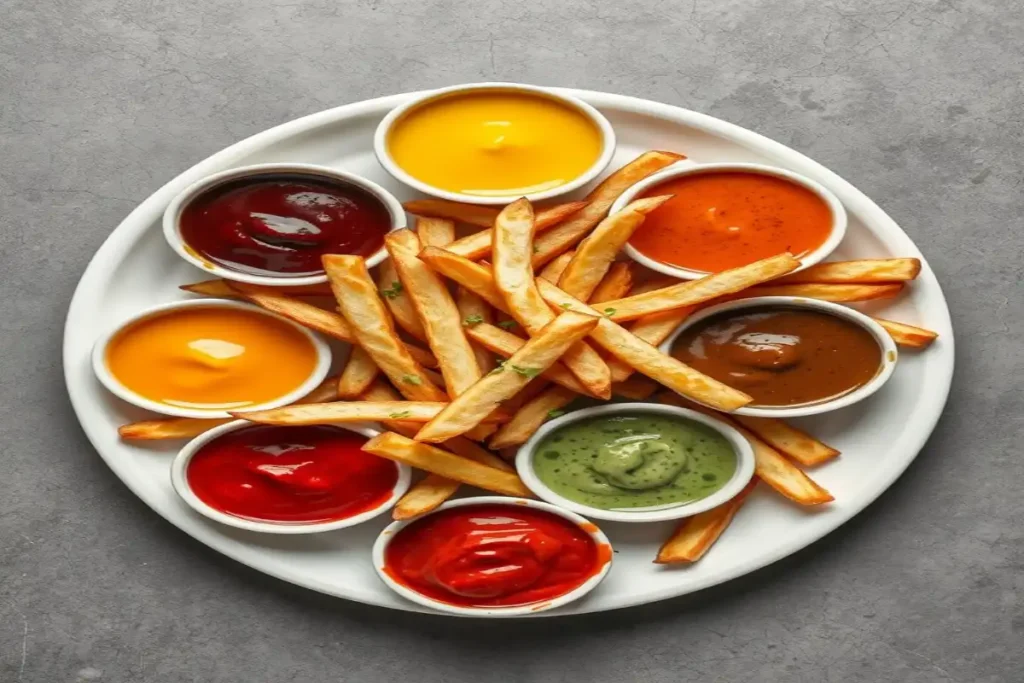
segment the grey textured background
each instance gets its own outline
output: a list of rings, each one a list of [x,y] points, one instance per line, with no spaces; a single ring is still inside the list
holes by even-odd
[[[0,0],[0,278],[0,393],[0,679],[3,683],[369,681],[559,681],[1018,682],[1024,679],[1024,531],[1021,334],[1022,178],[1022,21],[1008,0],[731,0],[533,1],[240,0]],[[293,589],[225,560],[171,527],[134,498],[91,451],[65,399],[59,353],[65,307],[90,255],[134,205],[189,165],[238,139],[296,116],[382,94],[486,78],[569,85],[642,96],[703,111],[768,134],[832,168],[877,200],[919,243],[946,288],[958,333],[958,370],[948,411],[924,453],[900,481],[863,515],[824,541],[775,567],[699,596],[634,610],[553,622],[471,624],[370,609]]]

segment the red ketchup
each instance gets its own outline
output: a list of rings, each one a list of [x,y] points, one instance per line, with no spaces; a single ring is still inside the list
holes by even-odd
[[[458,606],[487,607],[521,606],[556,598],[573,590],[601,571],[610,558],[610,547],[596,543],[588,533],[570,521],[545,511],[521,506],[481,504],[444,510],[409,524],[396,534],[385,551],[385,571],[394,581],[430,598]]]
[[[376,508],[389,500],[398,479],[398,469],[395,463],[361,451],[367,437],[340,428],[324,426],[251,426],[227,433],[200,448],[187,465],[186,477],[193,492],[206,504],[224,513],[253,520],[300,523],[339,521]]]
[[[337,183],[315,176],[280,175],[243,179],[215,187],[195,198],[182,212],[180,223],[182,237],[187,246],[204,258],[218,265],[249,274],[264,275],[304,276],[322,272],[321,255],[329,254],[371,255],[382,247],[384,235],[391,229],[391,217],[385,205],[370,193],[354,186]]]

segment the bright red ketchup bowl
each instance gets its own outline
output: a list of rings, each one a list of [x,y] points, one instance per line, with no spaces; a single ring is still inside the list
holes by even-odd
[[[362,445],[379,432],[366,428],[343,426],[266,426],[240,420],[217,427],[193,439],[179,453],[172,464],[171,477],[174,490],[192,509],[217,522],[247,530],[280,534],[314,533],[354,526],[391,508],[410,486],[411,468],[361,451]]]
[[[432,512],[412,520],[391,523],[379,536],[372,550],[374,567],[385,584],[407,599],[435,610],[463,616],[505,617],[525,615],[556,608],[583,597],[604,579],[611,567],[612,549],[607,537],[594,524],[574,513],[540,501],[492,496],[452,500]]]

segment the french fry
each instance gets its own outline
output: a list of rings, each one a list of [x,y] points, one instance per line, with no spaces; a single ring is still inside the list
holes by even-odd
[[[936,332],[907,324],[878,318],[873,319],[884,328],[898,345],[911,348],[926,348],[939,336]]]
[[[811,266],[804,270],[787,275],[777,280],[777,284],[808,283],[826,283],[853,284],[899,282],[915,280],[921,269],[921,261],[916,258],[893,258],[889,259],[869,259],[821,263]]]
[[[322,260],[340,309],[351,330],[356,342],[367,352],[376,364],[408,400],[445,402],[449,397],[430,381],[423,368],[410,354],[395,332],[394,325],[386,307],[377,295],[376,288],[361,257],[342,255],[323,255]]]
[[[462,324],[470,329],[477,324],[492,324],[494,320],[493,309],[480,297],[466,288],[458,287],[456,294],[456,305],[462,318]],[[480,372],[484,375],[494,369],[496,363],[493,355],[473,340],[467,328],[467,335],[470,339],[470,343],[475,355]]]
[[[672,196],[665,195],[640,199],[630,203],[620,211],[602,220],[593,231],[582,240],[557,283],[560,289],[582,301],[588,301],[596,288],[611,266],[616,256],[635,231],[644,221],[647,214],[655,210]]]
[[[533,336],[554,319],[554,314],[546,305],[538,290],[530,259],[534,232],[532,207],[525,198],[514,202],[503,209],[494,223],[493,274],[495,284],[506,305],[508,312]],[[604,360],[588,345],[581,343],[568,350],[562,361],[593,396],[610,397],[610,372]]]
[[[510,357],[526,344],[526,340],[495,326],[482,323],[468,328],[467,333],[470,338],[481,346],[505,358]],[[579,382],[565,366],[557,362],[540,375],[545,378],[579,394],[589,394],[587,388]]]
[[[492,251],[493,232],[490,228],[453,242],[447,248],[457,254],[473,260],[477,260],[486,257]],[[537,231],[542,231],[553,226],[582,209],[586,206],[586,202],[575,202],[567,204],[559,205],[537,212],[535,219]],[[491,220],[484,225],[484,227],[491,228],[498,214],[498,210],[487,208],[491,213]]]
[[[415,220],[415,231],[420,243],[424,246],[444,247],[455,241],[455,225],[452,220],[432,217],[422,217]]]
[[[745,427],[727,416],[668,392],[663,392],[657,395],[660,403],[675,405],[692,409],[719,420],[736,429],[751,443],[755,457],[755,474],[783,496],[793,501],[806,506],[823,504],[834,500],[833,496],[785,457]]]
[[[587,303],[596,304],[626,296],[631,289],[633,277],[630,265],[624,262],[613,263],[590,297]]]
[[[700,279],[678,284],[665,288],[621,299],[605,302],[606,310],[610,310],[609,316],[616,322],[631,320],[655,313],[690,306],[742,291],[746,294],[750,287],[778,277],[799,267],[800,262],[790,254],[784,253],[746,265],[706,276]],[[806,287],[814,285],[792,285],[788,287]]]
[[[662,353],[652,345],[636,337],[604,316],[590,336],[593,340],[628,365],[675,391],[720,410],[730,411],[751,401],[750,397],[717,381]],[[487,268],[444,250],[427,248],[419,255],[439,272],[488,300],[493,300],[499,309],[505,307],[498,297],[493,275]],[[540,278],[537,282],[541,294],[553,310],[570,309],[592,315],[599,315],[597,311],[568,295],[547,281]]]
[[[567,251],[554,259],[545,266],[538,275],[553,283],[557,283],[562,274],[574,255],[574,251]]]
[[[385,238],[385,245],[402,283],[422,323],[430,346],[438,362],[448,394],[452,399],[480,379],[481,375],[474,352],[465,335],[461,315],[445,283],[417,255],[420,250],[420,244],[415,234],[408,230],[399,230],[388,234]]]
[[[427,337],[421,321],[408,295],[405,291],[392,260],[388,259],[383,262],[379,268],[377,279],[377,288],[386,305],[394,319],[403,330],[420,341],[426,341]]]
[[[606,316],[601,318],[598,325],[591,333],[591,339],[617,358],[635,369],[674,391],[715,409],[729,412],[750,403],[751,397],[708,376],[659,351],[656,347],[638,338]],[[542,296],[553,309],[577,311],[592,315],[598,315],[597,311],[541,279],[539,286]]]
[[[211,419],[185,418],[165,418],[137,422],[124,425],[118,428],[119,437],[125,440],[155,440],[192,438],[217,426],[231,422],[235,418]],[[327,378],[308,394],[293,405],[308,403],[321,403],[337,399],[338,375]]]
[[[718,539],[731,522],[736,513],[759,482],[756,474],[744,489],[732,499],[712,509],[682,520],[670,537],[661,547],[654,562],[658,564],[694,563],[702,557]]]
[[[426,423],[438,415],[449,404],[445,403],[413,401],[357,401],[351,402],[340,401],[336,402],[296,405],[258,411],[231,411],[234,417],[262,424],[275,425],[301,425],[336,424],[356,422],[375,422],[393,420],[408,422]],[[509,418],[500,408],[484,418],[484,421],[503,422]]]
[[[457,397],[435,418],[426,424],[415,437],[418,441],[439,442],[461,434],[473,428],[504,401],[512,397],[530,381],[552,365],[575,343],[596,327],[598,320],[594,317],[577,313],[564,313],[542,329],[508,360],[500,370],[490,373]]]
[[[865,284],[783,284],[779,285],[771,284],[752,287],[741,293],[741,298],[760,296],[788,296],[810,298],[839,303],[843,303],[892,298],[900,294],[906,286],[902,283],[894,283],[877,285]]]
[[[576,398],[578,394],[563,387],[556,386],[548,389],[522,406],[510,420],[500,427],[488,443],[489,448],[496,450],[519,445],[526,442],[540,427],[544,422],[552,417],[552,413],[566,406]]]
[[[659,384],[650,378],[642,376],[633,376],[621,382],[613,383],[612,387],[613,395],[637,401],[644,401],[659,390]]]
[[[269,288],[254,288],[249,285],[244,285],[244,291],[225,281],[219,280],[180,286],[182,290],[192,293],[218,297],[243,298],[269,311],[273,312],[327,336],[350,343],[355,339],[351,329],[342,316],[281,294]],[[437,367],[437,361],[429,352],[412,345],[405,345],[407,352],[414,357],[416,361],[425,367]],[[221,283],[216,285],[209,284],[214,282]]]
[[[695,311],[697,307],[692,306],[662,312],[643,317],[633,322],[628,329],[636,337],[654,346],[658,346],[671,335],[678,326]],[[633,369],[627,364],[614,358],[609,364],[613,382],[626,382],[633,373]]]
[[[403,206],[409,213],[419,216],[453,220],[484,228],[492,227],[500,209],[484,206],[439,199],[421,199],[404,202]],[[554,206],[539,212],[537,218],[539,223],[538,230],[555,224],[583,208],[587,202],[572,202]],[[468,254],[462,254],[472,259],[479,258]],[[486,240],[490,243],[490,235]]]
[[[380,371],[373,359],[359,345],[354,345],[338,382],[338,399],[355,399],[366,390],[378,375]]]
[[[242,283],[234,283],[241,291],[248,289],[255,292],[270,293],[275,293],[287,296],[332,296],[329,285],[325,283],[319,284],[276,287],[264,287]],[[229,298],[238,297],[238,290],[232,288],[231,284],[222,279],[214,279],[182,286],[181,289],[194,293],[208,296],[225,297]]]
[[[731,415],[734,420],[752,432],[772,447],[804,466],[815,466],[831,460],[840,455],[839,451],[827,445],[795,427],[779,419],[736,415]]]
[[[385,432],[373,438],[361,447],[363,451],[433,473],[452,480],[501,494],[519,497],[532,497],[532,494],[516,474],[484,465],[469,459],[453,454],[431,445],[412,440],[393,432]]]
[[[460,482],[435,474],[430,473],[409,489],[396,503],[392,511],[392,518],[396,520],[404,520],[413,518],[437,508],[456,493],[461,485]]]
[[[644,178],[686,157],[684,155],[660,151],[651,151],[645,153],[616,171],[599,184],[586,198],[587,205],[572,217],[538,237],[534,244],[536,248],[533,257],[534,266],[539,268],[574,245],[590,232],[607,214],[614,201],[630,187]]]

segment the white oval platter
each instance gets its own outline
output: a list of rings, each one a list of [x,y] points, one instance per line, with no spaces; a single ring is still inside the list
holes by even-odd
[[[423,611],[393,594],[379,581],[369,560],[372,541],[388,520],[383,517],[358,527],[310,536],[268,536],[221,526],[193,512],[173,492],[169,474],[171,458],[182,442],[139,446],[120,442],[116,428],[145,415],[107,393],[92,373],[89,358],[94,339],[109,325],[155,303],[187,298],[177,285],[205,279],[205,273],[185,263],[165,244],[160,227],[161,213],[174,195],[203,176],[241,165],[289,161],[335,166],[378,181],[404,201],[415,195],[388,176],[375,159],[372,146],[375,126],[388,111],[416,94],[408,93],[347,105],[288,122],[232,145],[179,175],[139,205],[113,232],[91,260],[75,292],[67,316],[63,350],[67,390],[82,427],[104,461],[135,494],[165,519],[215,550],[271,576],[330,595],[391,608]],[[884,492],[911,463],[933,430],[946,403],[954,366],[953,336],[947,304],[933,273],[926,262],[919,278],[900,299],[864,307],[887,317],[936,330],[941,338],[925,352],[903,352],[894,378],[870,400],[832,414],[793,421],[843,452],[838,459],[812,471],[812,476],[835,495],[835,502],[814,510],[799,508],[760,485],[720,540],[701,561],[690,567],[664,567],[651,563],[659,546],[672,529],[672,523],[642,525],[601,523],[616,548],[613,569],[605,582],[586,599],[544,616],[609,610],[661,600],[697,591],[752,572],[810,545],[854,516]],[[798,172],[821,182],[841,199],[851,216],[848,235],[832,259],[922,255],[896,223],[869,198],[834,173],[792,149],[735,125],[678,107],[630,97],[588,91],[566,90],[602,110],[616,129],[619,145],[612,169],[650,148],[677,151],[698,162],[729,161],[773,164]]]

